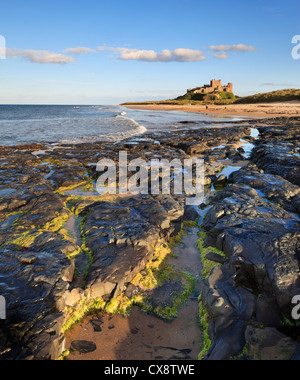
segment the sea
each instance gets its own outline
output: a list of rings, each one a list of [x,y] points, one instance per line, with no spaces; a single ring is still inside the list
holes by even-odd
[[[119,106],[95,105],[88,106],[72,105],[0,105],[0,146],[13,146],[40,143],[46,144],[69,143],[75,144],[85,142],[113,142],[143,134],[147,132],[158,133],[180,129],[190,128],[213,127],[218,122],[223,121],[230,122],[240,120],[236,118],[215,116],[177,111],[162,111],[134,110]]]

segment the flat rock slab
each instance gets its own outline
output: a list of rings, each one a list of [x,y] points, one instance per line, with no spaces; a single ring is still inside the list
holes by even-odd
[[[277,126],[271,126],[259,129],[261,134],[258,146],[254,149],[253,156],[253,160],[259,168],[264,170],[268,174],[278,175],[295,185],[300,186],[300,154],[299,145],[300,127],[298,118],[290,118],[292,119],[282,121],[289,126],[278,126],[278,120],[277,122]]]
[[[259,287],[268,285],[281,308],[290,306],[292,297],[299,293],[300,271],[297,253],[300,247],[300,236],[297,226],[298,222],[294,217],[278,206],[269,203],[257,195],[251,197],[251,191],[242,186],[232,185],[216,196],[217,203],[208,213],[203,225],[209,235],[215,239],[218,248],[223,250],[232,263],[247,273],[249,277],[254,278],[253,284]]]
[[[164,307],[162,308],[168,307],[172,308],[173,306],[173,302],[175,297],[181,293],[184,289],[183,285],[178,281],[174,281],[170,280],[166,282],[161,286],[153,290],[153,292],[149,292],[150,300],[148,301],[152,304],[153,308],[160,307]]]
[[[259,195],[270,201],[279,205],[289,212],[300,213],[300,188],[288,181],[277,175],[267,174],[258,169],[256,165],[249,166],[233,173],[230,178],[233,183],[245,185],[249,186],[257,191]]]
[[[7,352],[4,356],[10,359],[26,359],[32,356],[38,359],[56,359],[59,354],[59,347],[63,338],[61,332],[63,321],[61,313],[65,306],[63,299],[66,291],[69,287],[69,282],[72,281],[75,268],[74,263],[66,258],[64,254],[58,252],[54,253],[39,251],[20,252],[7,249],[0,249],[0,294],[6,298],[7,319],[0,324],[0,352],[5,348]],[[54,310],[60,311],[60,313],[53,314]],[[18,346],[23,338],[22,346]],[[44,348],[47,341],[47,349]],[[60,326],[54,328],[50,326]]]
[[[251,359],[276,360],[289,360],[296,354],[297,342],[273,328],[256,329],[248,325],[253,322],[259,325],[280,326],[283,316],[290,317],[292,308],[291,301],[294,295],[298,295],[300,287],[299,189],[297,180],[299,165],[297,152],[298,136],[286,131],[279,134],[281,138],[274,137],[273,145],[269,147],[263,139],[270,140],[277,134],[275,128],[261,128],[263,137],[258,141],[253,153],[255,162],[229,176],[231,184],[212,198],[212,205],[207,214],[202,226],[208,235],[209,245],[213,245],[224,252],[228,259],[224,265],[214,268],[205,285],[202,296],[209,314],[211,336],[213,343],[207,358],[211,360],[227,359],[240,355],[247,340]],[[236,333],[230,333],[231,328],[236,328]],[[279,140],[282,144],[276,145]]]
[[[176,200],[172,196],[160,197],[141,196],[126,200],[122,200],[112,203],[107,202],[91,204],[82,212],[87,214],[84,230],[86,238],[86,245],[92,252],[94,259],[88,274],[86,284],[86,289],[91,298],[118,295],[133,278],[144,269],[148,261],[152,259],[156,246],[167,240],[173,232],[179,231],[184,213],[184,205],[182,200]]]
[[[72,349],[79,352],[81,354],[87,354],[93,352],[97,350],[97,347],[95,343],[89,341],[81,340],[76,340],[78,341],[73,341],[71,344],[71,349]]]

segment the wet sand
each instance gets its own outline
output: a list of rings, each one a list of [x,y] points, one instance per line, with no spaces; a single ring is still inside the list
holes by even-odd
[[[67,349],[71,348],[71,343],[78,340],[92,342],[98,346],[96,350],[87,354],[81,354],[73,351],[68,357],[69,360],[197,360],[201,347],[201,332],[199,320],[199,307],[197,299],[200,292],[201,284],[199,280],[194,293],[178,313],[178,317],[171,322],[167,322],[155,316],[144,313],[136,306],[128,318],[117,315],[111,316],[104,314],[89,317],[66,334],[66,343]],[[167,262],[177,269],[187,271],[192,275],[200,277],[202,266],[199,252],[196,246],[197,237],[197,229],[193,229],[189,234],[183,237],[182,242],[173,249],[174,257],[170,257]]]
[[[147,104],[149,105],[143,104],[129,105],[125,107],[131,109],[177,111],[190,112],[208,114],[212,114],[232,116],[255,117],[267,117],[298,116],[300,115],[300,101],[293,101],[289,102],[260,103],[254,104],[242,104],[220,105],[210,105],[207,110],[205,105],[179,105]]]
[[[133,311],[129,317],[101,315],[89,318],[83,324],[76,326],[69,336],[67,334],[67,347],[70,347],[71,341],[82,340],[91,341],[96,344],[97,350],[88,354],[84,354],[76,353],[69,355],[68,360],[192,360],[196,360],[200,351],[200,329],[197,325],[197,320],[198,306],[197,301],[189,301],[189,303],[181,310],[177,319],[172,322],[166,322],[152,315],[148,315],[136,308]],[[94,332],[93,323],[100,324],[102,332]]]

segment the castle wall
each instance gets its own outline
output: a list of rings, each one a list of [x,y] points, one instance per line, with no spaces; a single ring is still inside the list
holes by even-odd
[[[206,85],[202,87],[198,87],[193,89],[189,89],[188,92],[191,92],[195,94],[203,94],[212,93],[216,91],[224,92],[228,92],[233,93],[233,84],[229,82],[227,86],[222,86],[222,81],[220,80],[211,80],[210,85]]]

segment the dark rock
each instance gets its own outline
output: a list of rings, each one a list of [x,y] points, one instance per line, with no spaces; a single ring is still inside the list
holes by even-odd
[[[293,296],[297,294],[300,278],[299,263],[294,253],[299,251],[299,234],[296,227],[297,221],[290,215],[283,210],[266,202],[259,197],[248,198],[247,193],[231,193],[230,197],[227,189],[224,194],[229,197],[216,204],[208,213],[203,225],[208,231],[209,235],[218,238],[218,244],[224,251],[227,257],[231,257],[231,261],[237,267],[243,268],[251,276],[255,276],[258,286],[265,286],[267,281],[281,308],[288,307]]]
[[[264,173],[254,165],[250,165],[231,175],[230,180],[234,183],[212,198],[213,205],[206,216],[203,226],[210,238],[210,245],[215,244],[218,249],[223,250],[229,260],[221,266],[213,270],[201,295],[210,316],[210,334],[213,340],[213,345],[208,356],[209,360],[228,359],[243,352],[245,327],[252,322],[272,328],[259,331],[247,329],[246,338],[252,359],[291,359],[294,355],[298,343],[277,331],[273,327],[280,327],[283,314],[289,319],[291,312],[291,301],[294,295],[299,294],[300,282],[300,239],[297,216],[289,212],[298,210],[294,207],[300,189],[279,176]],[[236,329],[234,321],[238,321],[240,330],[233,334],[231,328]],[[254,337],[251,341],[251,333]]]
[[[224,263],[228,260],[227,259],[218,254],[214,252],[210,252],[206,255],[206,259],[207,259],[214,262],[222,264],[226,264]]]
[[[197,211],[194,206],[187,206],[185,207],[184,220],[189,221],[196,221],[199,216],[198,212]]]
[[[296,348],[295,352],[292,358],[291,359],[292,361],[296,361],[300,360],[300,344],[298,344]]]
[[[214,361],[227,360],[236,356],[241,353],[245,344],[245,340],[244,336],[246,327],[243,321],[234,322],[229,326],[223,329],[219,336],[217,335],[215,339],[215,342],[208,355],[207,359]]]
[[[100,319],[93,319],[92,318],[91,323],[93,327],[94,332],[102,332],[102,328],[101,326],[103,325],[103,321]]]
[[[290,301],[292,296],[299,293],[299,221],[293,213],[300,213],[299,178],[299,118],[264,119],[264,126],[259,127],[260,137],[254,141],[250,137],[250,125],[261,124],[261,120],[235,124],[219,122],[212,128],[204,122],[194,123],[193,127],[161,134],[146,134],[144,139],[133,138],[116,143],[103,143],[67,145],[51,150],[41,145],[6,148],[0,149],[0,247],[0,294],[6,296],[8,319],[0,324],[0,357],[11,359],[57,359],[64,347],[64,337],[61,332],[65,319],[65,306],[75,305],[83,297],[83,290],[73,283],[74,263],[66,257],[78,252],[79,245],[62,235],[61,226],[74,212],[82,217],[84,251],[89,250],[86,260],[76,260],[82,276],[88,267],[84,297],[102,297],[107,300],[125,290],[131,280],[144,269],[148,261],[152,259],[159,240],[161,245],[180,231],[183,218],[197,219],[196,210],[188,209],[184,213],[184,196],[140,196],[103,202],[91,198],[73,199],[66,204],[67,196],[62,193],[63,188],[75,187],[98,179],[96,164],[100,159],[109,157],[118,161],[119,150],[127,150],[129,160],[139,158],[147,160],[151,158],[181,159],[193,154],[205,160],[205,184],[215,182],[224,165],[220,160],[245,160],[235,146],[243,139],[251,140],[255,146],[251,157],[255,163],[231,175],[232,184],[212,199],[213,204],[205,220],[204,226],[208,234],[207,242],[224,251],[228,259],[223,265],[215,268],[204,287],[203,294],[211,319],[210,330],[213,341],[210,359],[233,357],[241,353],[245,340],[245,328],[253,322],[277,327],[281,315],[290,316]],[[172,298],[183,290],[180,281],[169,281],[148,295],[155,306],[172,305]],[[287,348],[290,356],[293,344],[284,338],[275,339],[272,332],[272,340],[280,353],[279,347]],[[189,352],[170,348],[170,357],[187,359]],[[78,346],[84,353],[96,349],[94,342],[86,342]],[[269,347],[260,336],[259,351]],[[133,296],[137,290],[129,287],[126,295]],[[100,331],[101,323],[94,320],[93,328]],[[225,177],[219,177],[219,183],[226,184]],[[81,188],[67,194],[80,194]],[[96,196],[95,191],[87,191],[87,195]],[[35,150],[46,150],[42,156]],[[95,258],[89,268],[91,257]]]
[[[130,284],[126,286],[126,290],[124,294],[128,299],[132,299],[135,295],[137,295],[142,292],[141,291],[140,288],[136,286],[131,283]]]
[[[53,313],[48,315],[36,322],[23,338],[24,345],[19,347],[18,348],[18,354],[15,358],[12,354],[12,352],[8,354],[8,359],[23,360],[57,360],[62,353],[64,346],[65,338],[61,331],[65,320],[64,314]],[[5,353],[3,359],[5,359]]]
[[[257,322],[262,324],[265,326],[279,327],[281,326],[282,318],[282,313],[279,307],[276,302],[275,297],[269,296],[264,294],[259,297],[257,301],[256,314],[256,318]]]
[[[73,341],[71,344],[71,348],[81,354],[87,354],[93,352],[97,350],[97,347],[95,343],[93,342],[82,340],[76,340],[78,341]]]
[[[280,361],[291,360],[296,352],[297,343],[290,338],[282,334],[273,328],[267,328],[259,329],[249,326],[248,325],[245,335],[247,346],[250,351],[249,355],[251,360]]]
[[[153,307],[153,308],[160,307],[164,307],[162,308],[168,307],[172,308],[173,306],[173,301],[175,296],[179,294],[183,291],[183,284],[178,281],[168,280],[170,281],[165,282],[163,285],[156,288],[151,292],[147,293],[150,298],[150,302]]]
[[[0,327],[0,340],[6,349],[5,357],[13,359],[30,356],[57,359],[61,352],[63,341],[61,330],[64,319],[62,314],[53,314],[53,310],[63,311],[65,305],[64,300],[64,295],[69,286],[68,281],[72,281],[75,265],[62,254],[52,254],[45,252],[29,252],[25,254],[1,248],[0,255],[0,294],[5,297],[7,309],[7,319]],[[55,329],[55,334],[50,334],[51,326],[61,326]],[[3,352],[3,345],[0,351]]]
[[[91,297],[102,297],[106,295],[118,295],[134,277],[144,269],[148,261],[153,257],[154,247],[159,239],[168,237],[170,232],[164,230],[172,223],[181,223],[184,211],[183,204],[172,197],[153,198],[144,196],[134,198],[124,201],[122,200],[113,204],[105,202],[90,209],[87,216],[85,228],[86,234],[86,245],[92,251],[94,258],[87,279],[87,290]]]
[[[300,190],[299,186],[294,185],[281,177],[275,175],[260,173],[259,169],[254,165],[250,166],[251,167],[244,168],[239,171],[232,174],[231,177],[231,181],[236,184],[240,184],[247,185],[254,189],[259,190],[258,195],[262,196],[274,203],[278,204],[286,210],[292,212],[300,214]]]
[[[61,253],[65,255],[71,254],[78,250],[78,246],[71,242],[64,239],[61,234],[50,232],[44,232],[36,238],[32,244],[28,248],[34,251],[39,251],[56,252]]]
[[[214,185],[217,187],[221,187],[226,185],[228,180],[226,175],[220,175],[216,180],[215,182],[214,180]]]
[[[201,154],[205,152],[208,148],[206,144],[200,143],[191,143],[186,149],[186,153],[190,155]]]
[[[19,262],[23,265],[31,265],[35,263],[38,259],[36,256],[31,253],[28,254],[24,253],[25,254],[20,254],[18,257]]]
[[[300,167],[299,144],[299,132],[300,128],[298,120],[294,119],[289,121],[288,131],[284,127],[279,131],[278,127],[269,127],[260,130],[261,134],[259,142],[262,143],[256,147],[253,152],[253,160],[259,168],[264,170],[268,174],[278,175],[295,185],[300,186]]]

